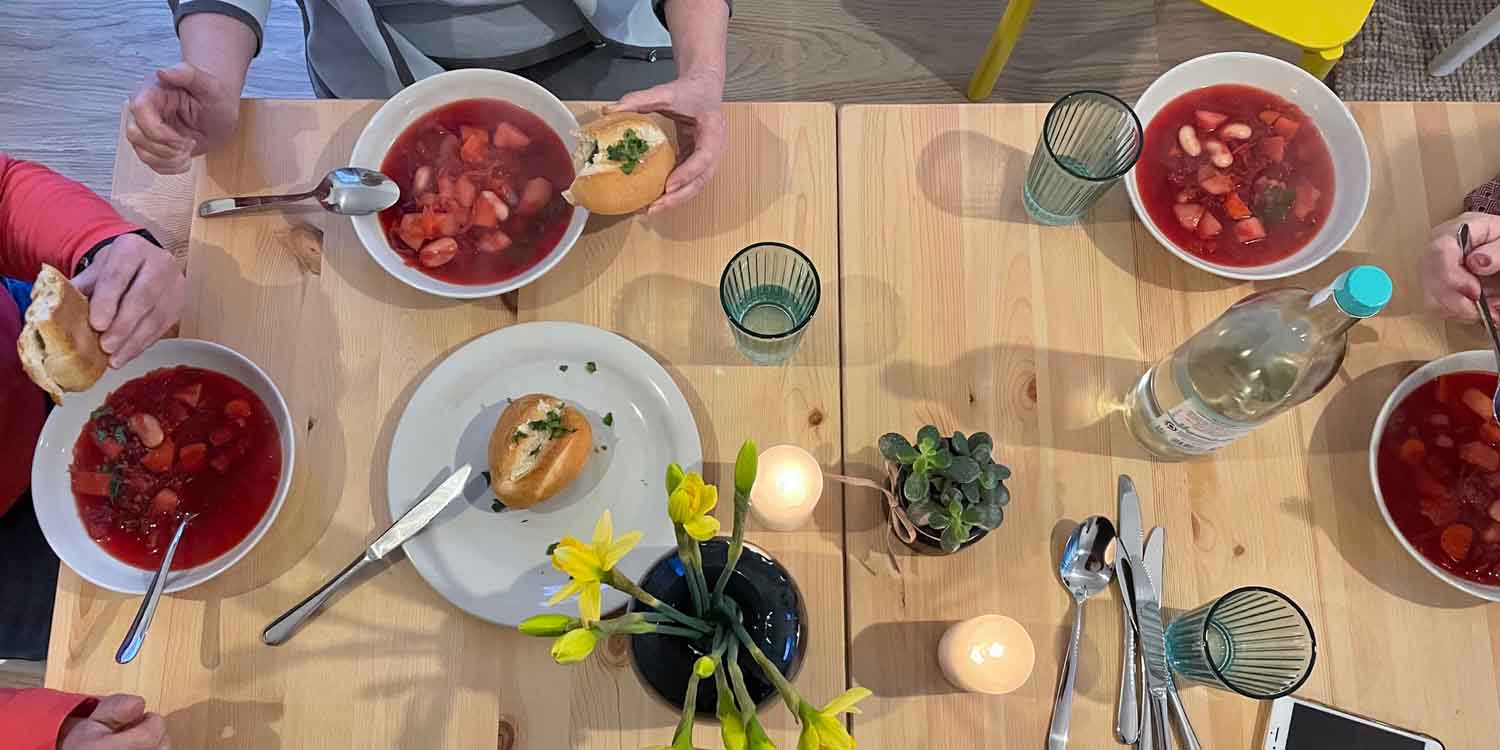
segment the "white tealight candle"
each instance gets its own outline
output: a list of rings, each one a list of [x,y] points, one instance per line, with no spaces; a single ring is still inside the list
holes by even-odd
[[[1023,627],[1014,619],[1000,615],[984,615],[955,624],[943,636],[939,644],[938,658],[945,677],[955,686],[965,691],[999,695],[1012,692],[1025,683],[1033,670],[1035,659],[1034,643]]]
[[[823,473],[815,458],[808,452],[794,445],[778,445],[767,449],[759,455],[756,482],[751,493],[753,515],[766,526],[775,530],[787,531],[799,528],[810,518],[823,491]]]

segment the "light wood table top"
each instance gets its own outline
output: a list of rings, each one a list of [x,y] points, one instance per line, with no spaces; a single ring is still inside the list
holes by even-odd
[[[1140,488],[1146,524],[1167,527],[1165,607],[1186,610],[1240,585],[1263,584],[1287,593],[1307,611],[1319,640],[1316,668],[1300,695],[1431,733],[1453,748],[1489,747],[1500,732],[1500,610],[1450,590],[1408,558],[1381,520],[1367,477],[1366,453],[1371,427],[1386,394],[1419,363],[1444,353],[1484,346],[1477,330],[1437,323],[1422,315],[1415,263],[1431,225],[1457,214],[1464,192],[1500,172],[1500,104],[1352,104],[1366,138],[1374,169],[1369,211],[1347,248],[1321,267],[1291,281],[1236,285],[1196,270],[1165,252],[1133,218],[1123,189],[1111,191],[1080,228],[1047,228],[1027,221],[1020,194],[1046,105],[846,107],[839,114],[846,459],[850,473],[875,474],[877,436],[892,429],[910,435],[923,423],[996,435],[996,459],[1015,469],[1005,525],[971,549],[951,558],[906,558],[901,579],[884,564],[884,524],[873,492],[851,489],[846,496],[851,680],[877,692],[853,725],[863,750],[1042,746],[1072,612],[1053,562],[1071,525],[1091,513],[1115,517],[1115,476],[1130,472]],[[1115,414],[1120,398],[1148,366],[1249,291],[1290,284],[1321,285],[1354,263],[1378,263],[1396,280],[1396,296],[1387,312],[1356,328],[1343,370],[1327,391],[1210,460],[1174,465],[1147,460]],[[1023,689],[1002,698],[956,693],[942,677],[934,657],[939,636],[951,622],[995,611],[1024,623],[1039,648],[1035,672]],[[1119,673],[1120,614],[1113,589],[1089,605],[1070,748],[1116,748],[1112,728]],[[1206,748],[1259,748],[1263,704],[1200,686],[1182,693]]]
[[[283,647],[261,645],[263,627],[345,565],[387,523],[384,464],[397,419],[421,377],[452,350],[480,334],[520,321],[573,319],[628,336],[662,362],[686,396],[701,430],[707,476],[723,482],[742,439],[802,444],[834,470],[843,456],[839,370],[835,110],[828,104],[728,105],[733,149],[712,185],[691,207],[659,218],[595,219],[568,257],[542,280],[503,298],[466,303],[427,296],[394,280],[367,257],[345,219],[320,213],[271,213],[192,222],[187,254],[190,291],[181,334],[228,344],[260,364],[281,387],[300,434],[292,492],[268,536],[232,570],[203,586],[163,599],[141,657],[124,668],[111,659],[139,601],[90,586],[64,567],[59,584],[47,685],[76,692],[137,692],[167,717],[174,746],[186,748],[635,748],[668,742],[677,715],[640,688],[623,641],[609,643],[584,665],[568,669],[551,664],[547,642],[479,621],[443,601],[403,560],[349,591]],[[237,139],[197,165],[196,180],[151,176],[120,140],[114,197],[131,214],[146,218],[174,247],[194,201],[221,195],[287,191],[344,164],[376,101],[254,101],[244,103]],[[790,367],[754,368],[734,348],[717,299],[718,276],[733,252],[759,240],[782,240],[803,249],[824,272],[823,313],[813,320]],[[844,690],[846,677],[841,493],[832,486],[809,529],[779,534],[751,526],[750,538],[786,564],[811,604],[809,654],[797,683],[809,696],[826,700]],[[323,232],[322,253],[298,252],[290,227],[303,222]],[[766,713],[778,745],[795,747],[795,721],[782,709]],[[701,725],[698,745],[710,745],[717,728]]]

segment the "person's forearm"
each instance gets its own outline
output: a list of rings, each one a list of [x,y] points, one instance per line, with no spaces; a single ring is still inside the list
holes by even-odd
[[[0,275],[29,280],[35,277],[43,263],[49,263],[71,277],[78,262],[90,249],[111,238],[140,228],[121,217],[110,204],[86,187],[34,163],[12,160],[0,152]]]
[[[671,34],[674,58],[678,68],[678,76],[684,78],[705,76],[717,81],[721,89],[725,75],[725,62],[729,8],[725,0],[669,0],[665,7],[665,14]]]
[[[184,17],[178,27],[183,60],[232,85],[235,90],[242,90],[250,62],[256,51],[257,39],[255,32],[243,22],[235,18],[217,13],[199,12]]]

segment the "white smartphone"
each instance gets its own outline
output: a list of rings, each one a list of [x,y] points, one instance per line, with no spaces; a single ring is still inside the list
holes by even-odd
[[[1443,744],[1436,739],[1299,698],[1288,696],[1273,701],[1264,746],[1265,750],[1417,750],[1444,750]]]

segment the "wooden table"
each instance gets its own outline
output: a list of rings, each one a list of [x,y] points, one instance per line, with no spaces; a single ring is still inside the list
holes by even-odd
[[[1091,513],[1115,517],[1115,476],[1130,472],[1141,491],[1146,523],[1167,527],[1165,606],[1189,609],[1238,585],[1263,584],[1286,593],[1306,609],[1318,637],[1318,664],[1300,695],[1432,733],[1452,748],[1492,747],[1500,728],[1500,610],[1450,590],[1407,557],[1381,520],[1367,479],[1366,452],[1372,423],[1386,395],[1416,364],[1443,353],[1484,346],[1476,331],[1423,318],[1414,264],[1431,225],[1457,213],[1465,191],[1500,172],[1500,106],[1490,104],[1354,104],[1373,162],[1373,189],[1366,218],[1343,252],[1291,283],[1318,286],[1354,263],[1379,263],[1396,281],[1396,297],[1387,312],[1355,330],[1345,367],[1328,391],[1210,460],[1174,465],[1146,460],[1116,414],[1121,397],[1146,368],[1247,292],[1289,283],[1236,285],[1198,271],[1168,255],[1134,219],[1123,190],[1111,191],[1080,228],[1046,228],[1027,221],[1020,195],[1046,105],[844,107],[840,113],[840,186],[847,469],[861,474],[878,461],[874,439],[889,430],[913,433],[922,423],[996,434],[998,460],[1013,466],[1012,500],[1003,528],[956,558],[909,558],[899,579],[882,564],[884,524],[872,492],[847,492],[850,677],[878,693],[855,723],[862,749],[993,747],[1042,746],[1072,608],[1052,568],[1070,525]],[[987,612],[1007,613],[1027,626],[1038,647],[1037,669],[1024,688],[1004,698],[957,694],[942,678],[933,655],[942,630],[956,620]],[[1118,604],[1112,591],[1090,605],[1070,748],[1117,748],[1111,736],[1120,657]],[[1263,704],[1195,686],[1182,693],[1206,748],[1259,748]]]
[[[730,105],[730,128],[737,147],[693,209],[651,219],[596,220],[561,265],[517,295],[463,303],[424,295],[387,276],[360,247],[347,220],[319,213],[255,215],[192,223],[188,255],[189,298],[181,335],[227,343],[265,368],[285,395],[299,431],[295,479],[284,509],[268,536],[235,568],[206,585],[163,600],[144,651],[128,668],[112,663],[113,648],[128,626],[139,600],[99,590],[63,568],[55,614],[47,685],[73,691],[139,693],[167,717],[175,746],[185,748],[635,748],[668,742],[677,716],[638,686],[623,641],[612,642],[584,666],[568,669],[551,664],[547,642],[474,619],[446,603],[403,560],[349,592],[286,645],[271,649],[258,641],[265,625],[343,566],[388,522],[384,466],[396,421],[420,378],[449,352],[476,336],[516,322],[549,319],[587,322],[631,337],[664,364],[694,408],[710,482],[724,478],[742,439],[802,444],[835,469],[842,454],[839,361],[834,108],[826,104]],[[195,197],[290,190],[346,162],[354,142],[378,102],[247,101],[236,140],[198,165]],[[825,275],[823,306],[789,368],[755,368],[735,350],[717,300],[717,279],[731,255],[752,241],[786,241],[806,251]],[[807,530],[779,534],[753,528],[751,537],[785,563],[814,607],[808,659],[797,683],[807,695],[826,700],[845,689],[842,497],[835,486]],[[194,203],[181,193],[190,180],[160,180],[142,171],[122,140],[116,197],[134,213],[180,215]],[[795,720],[783,710],[767,713],[779,745],[795,747]],[[289,229],[300,222],[322,230],[322,253],[303,252]],[[697,745],[710,745],[718,729],[705,726]],[[155,198],[137,190],[161,187]]]
[[[1131,217],[1123,190],[1111,192],[1082,228],[1034,226],[1020,207],[1021,184],[1045,106],[845,107],[835,139],[832,108],[815,105],[732,105],[733,151],[709,192],[691,208],[662,219],[597,222],[560,268],[509,300],[457,304],[422,296],[389,279],[362,254],[346,223],[314,214],[326,247],[317,272],[284,249],[289,219],[273,215],[193,225],[184,334],[224,341],[270,369],[303,426],[297,480],[282,519],[252,555],[218,581],[164,602],[145,653],[131,668],[114,666],[109,652],[134,610],[134,601],[91,588],[63,569],[47,684],[64,689],[138,691],[168,716],[179,747],[633,748],[664,742],[674,717],[641,693],[618,644],[573,670],[551,666],[544,645],[462,615],[433,594],[404,562],[353,591],[287,646],[271,650],[257,641],[262,625],[338,568],[386,521],[381,471],[395,418],[421,374],[467,338],[516,320],[575,319],[623,332],[662,360],[694,405],[711,469],[721,475],[741,437],[805,444],[830,468],[875,477],[877,435],[933,422],[947,429],[990,430],[1016,474],[1005,526],[975,547],[954,558],[901,557],[901,577],[889,567],[875,493],[830,485],[812,528],[791,534],[751,533],[789,565],[814,604],[812,651],[799,685],[816,700],[858,683],[877,691],[853,725],[861,748],[904,750],[1041,746],[1071,610],[1052,565],[1069,524],[1093,512],[1114,516],[1114,475],[1131,472],[1142,491],[1146,522],[1169,527],[1166,606],[1184,610],[1243,583],[1282,589],[1307,609],[1319,638],[1319,664],[1301,694],[1436,734],[1452,749],[1489,746],[1500,731],[1500,614],[1443,586],[1406,557],[1379,518],[1364,470],[1369,428],[1386,393],[1421,360],[1484,343],[1474,331],[1422,318],[1413,262],[1430,225],[1455,213],[1464,191],[1500,170],[1500,105],[1362,104],[1353,107],[1369,145],[1375,176],[1368,216],[1343,253],[1293,283],[1322,284],[1353,262],[1379,262],[1397,281],[1393,307],[1357,331],[1341,378],[1324,394],[1209,461],[1168,465],[1145,458],[1113,413],[1119,395],[1155,360],[1252,288],[1205,275],[1170,258]],[[789,369],[748,367],[722,331],[712,288],[728,255],[753,239],[783,238],[809,252],[824,274],[825,306]],[[240,139],[199,168],[197,196],[300,185],[344,158],[373,103],[248,102]],[[942,678],[933,659],[938,638],[952,621],[987,612],[1006,612],[1027,626],[1039,648],[1034,677],[1010,697],[959,695]],[[1093,603],[1084,645],[1071,746],[1110,749],[1120,622],[1112,592]],[[1183,692],[1206,748],[1256,747],[1262,705],[1196,686]],[[124,149],[116,164],[116,198],[134,212],[183,229],[194,181],[151,177]],[[771,710],[781,748],[796,746],[785,711]],[[697,745],[719,746],[702,728]]]

